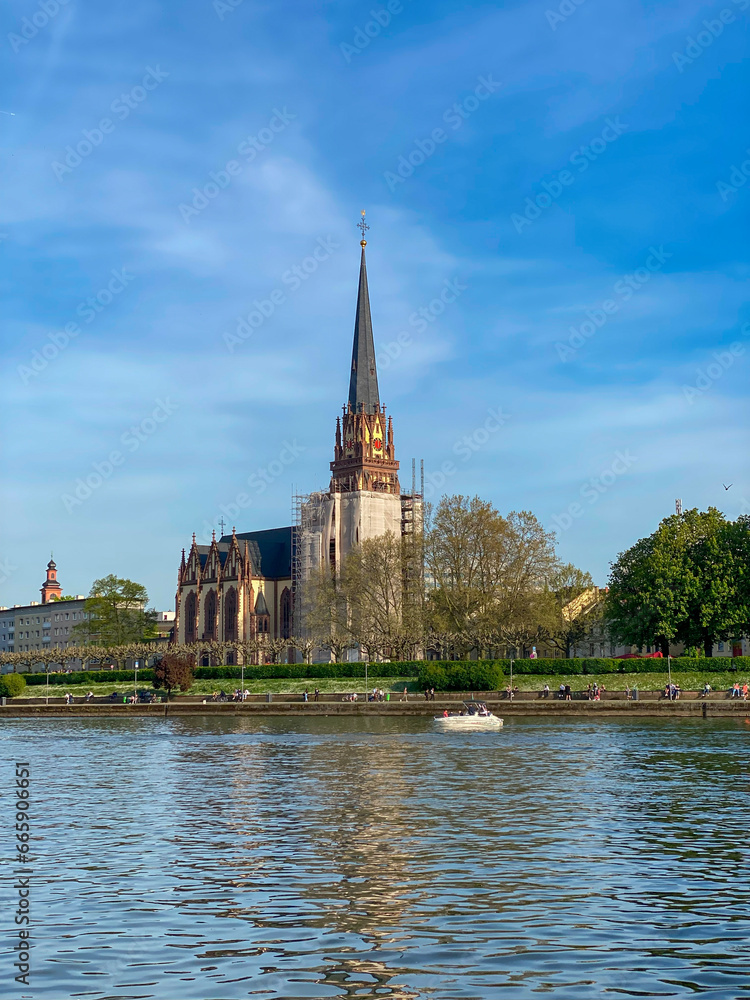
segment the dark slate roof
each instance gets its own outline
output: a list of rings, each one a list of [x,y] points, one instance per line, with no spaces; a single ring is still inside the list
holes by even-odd
[[[248,548],[254,576],[260,575],[261,554],[257,545],[252,541],[248,541]],[[228,538],[231,542],[231,535],[223,537],[217,544],[218,552],[221,566],[224,567],[230,548],[230,544],[224,539]],[[211,547],[210,545],[196,545],[199,558],[201,570],[204,569]],[[242,553],[244,550],[244,543],[239,547]],[[237,536],[239,538],[246,536]]]
[[[255,614],[260,615],[268,615],[269,613],[267,604],[263,593],[259,592],[256,602],[255,607]]]
[[[290,579],[292,574],[292,526],[251,532],[239,533],[236,536],[240,545],[240,551],[244,550],[244,541],[247,540],[253,561],[253,570],[256,575],[261,575],[268,579]],[[220,548],[226,544],[227,549],[232,536],[228,535],[222,537],[219,544]]]
[[[375,413],[375,404],[379,404],[379,396],[375,355],[365,257],[365,250],[363,246],[362,250],[357,305],[356,310],[352,362],[348,401],[355,412],[359,410],[360,404],[364,404],[365,413]]]

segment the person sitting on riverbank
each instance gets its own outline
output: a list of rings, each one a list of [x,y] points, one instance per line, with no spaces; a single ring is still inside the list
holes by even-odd
[[[550,693],[550,689],[548,684],[546,683],[545,683],[542,690],[542,695],[544,698],[548,698]]]
[[[313,698],[314,702],[318,702],[319,700],[320,692],[318,688],[315,688]]]
[[[510,684],[508,685],[507,685],[505,690],[506,696],[507,699],[511,701],[513,700],[513,690]]]
[[[71,693],[67,692],[66,691],[65,697],[65,701],[67,705],[69,705],[73,703],[73,697]]]
[[[733,697],[740,697],[740,686],[738,681],[733,684],[731,695]]]
[[[89,690],[86,695],[86,702],[90,702],[93,698],[94,697],[93,692]]]
[[[712,689],[709,683],[705,682],[702,689],[701,697],[705,698],[710,695]]]
[[[560,683],[558,691],[558,696],[560,700],[564,699],[565,697],[565,691],[566,687],[564,683]]]

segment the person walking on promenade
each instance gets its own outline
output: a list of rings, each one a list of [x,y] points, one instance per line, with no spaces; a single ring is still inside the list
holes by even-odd
[[[309,696],[308,689],[305,689],[303,696],[303,699],[306,704],[309,700]]]
[[[564,699],[565,695],[566,687],[562,682],[559,687],[558,694],[559,699]]]
[[[431,687],[430,692],[430,697],[433,702],[435,699],[435,691],[434,687]]]
[[[407,702],[408,700],[408,690],[406,686],[405,685],[403,692],[402,701]]]
[[[742,694],[743,700],[747,701],[748,695],[748,684],[749,683],[745,682],[742,687]]]

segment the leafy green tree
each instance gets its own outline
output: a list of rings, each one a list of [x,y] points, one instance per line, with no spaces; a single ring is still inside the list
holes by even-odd
[[[750,616],[750,593],[748,562],[750,551],[750,518],[744,516],[731,523],[713,506],[704,512],[694,509],[664,519],[652,535],[637,542],[612,564],[605,614],[610,635],[617,641],[636,645],[657,644],[667,656],[670,642],[681,642],[688,646],[702,646],[706,656],[711,656],[716,639],[732,638],[746,630]]]
[[[93,641],[104,647],[120,646],[132,642],[140,642],[158,636],[156,610],[147,608],[148,596],[145,586],[111,574],[94,582],[83,609],[88,617],[72,629],[85,641]]]
[[[18,697],[22,694],[26,687],[26,682],[24,677],[17,673],[10,673],[0,677],[0,696],[8,698]]]

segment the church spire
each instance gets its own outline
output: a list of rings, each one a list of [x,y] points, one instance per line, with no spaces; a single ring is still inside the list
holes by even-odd
[[[354,336],[348,403],[354,412],[359,412],[362,406],[365,413],[373,414],[379,405],[379,396],[374,345],[367,278],[365,254],[366,241],[363,236],[368,227],[364,219],[365,214],[363,210],[362,220],[359,224],[363,237],[360,244],[362,248]]]

